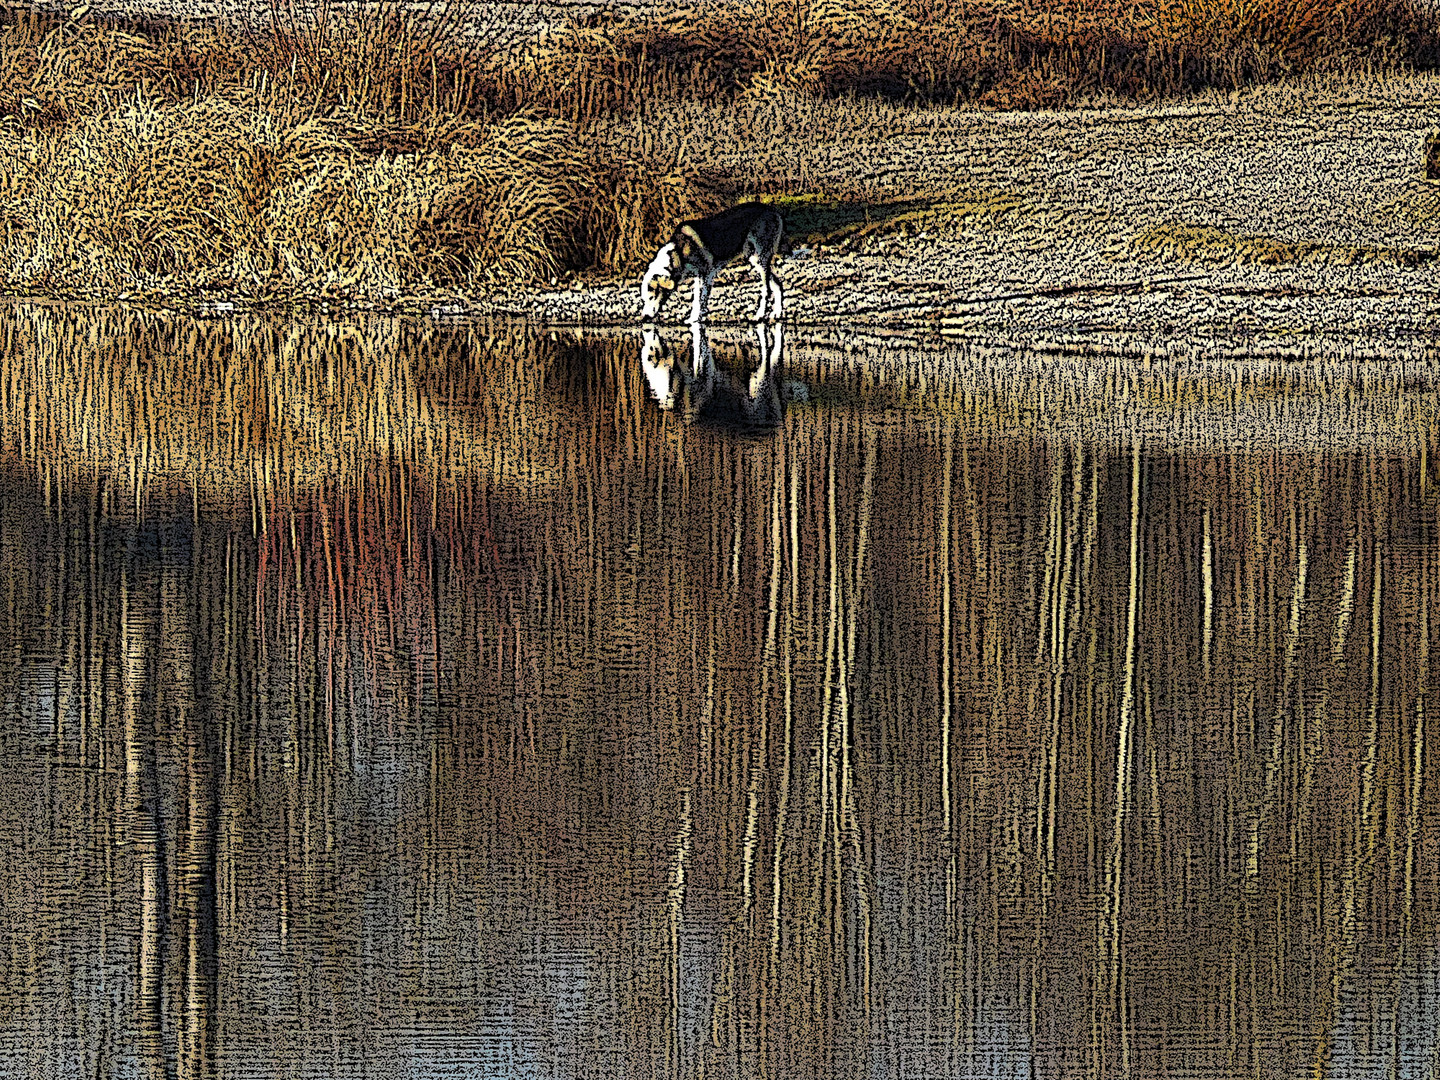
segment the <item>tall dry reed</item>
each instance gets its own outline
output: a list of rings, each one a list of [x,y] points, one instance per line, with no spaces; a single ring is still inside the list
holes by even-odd
[[[1432,22],[1407,0],[1144,0],[1140,4],[1054,0],[765,0],[755,5],[670,6],[648,16],[601,14],[579,20],[508,54],[494,69],[493,96],[513,108],[522,104],[578,121],[677,97],[769,99],[793,91],[825,96],[858,93],[934,101],[971,101],[1004,109],[1061,105],[1083,92],[1107,90],[1140,100],[1211,86],[1233,88],[1318,66],[1336,69],[1434,65],[1439,54]]]

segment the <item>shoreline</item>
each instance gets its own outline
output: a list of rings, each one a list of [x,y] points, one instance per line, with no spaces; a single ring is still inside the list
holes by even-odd
[[[870,190],[864,224],[808,237],[789,232],[796,253],[776,262],[787,293],[788,324],[947,334],[1064,345],[1118,339],[1190,342],[1224,338],[1273,345],[1333,341],[1410,355],[1440,330],[1440,183],[1423,179],[1422,137],[1440,115],[1440,76],[1408,75],[1258,90],[1162,106],[1005,113],[966,108],[896,108],[892,136],[877,143],[858,142],[855,130],[800,143],[812,190]],[[635,276],[574,274],[555,284],[480,290],[420,287],[370,296],[264,290],[261,294],[74,291],[58,294],[3,290],[8,299],[114,303],[211,315],[237,310],[368,311],[521,318],[549,325],[639,325]],[[711,301],[714,322],[734,321],[751,300],[753,273],[739,264],[722,273]],[[761,132],[716,140],[713,166],[745,180],[741,166]],[[835,103],[814,103],[787,116],[798,129],[823,123]],[[657,125],[659,139],[685,124],[684,111]]]

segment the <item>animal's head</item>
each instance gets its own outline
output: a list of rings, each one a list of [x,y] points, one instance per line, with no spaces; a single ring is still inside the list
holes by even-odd
[[[648,320],[655,318],[666,301],[674,291],[684,263],[674,242],[667,242],[660,249],[648,267],[641,281],[642,318]]]

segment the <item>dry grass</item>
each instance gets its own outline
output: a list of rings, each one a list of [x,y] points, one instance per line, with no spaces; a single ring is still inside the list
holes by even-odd
[[[531,104],[569,116],[600,116],[629,109],[645,101],[687,96],[766,100],[788,90],[823,96],[854,92],[930,98],[969,97],[972,86],[996,78],[1012,58],[1000,42],[965,18],[943,23],[922,21],[903,4],[866,0],[765,0],[756,6],[678,6],[648,18],[601,14],[544,37],[509,57],[496,74],[499,99],[511,105]]]
[[[1417,180],[1410,185],[1410,189],[1398,198],[1389,203],[1385,209],[1407,228],[1417,230],[1431,236],[1440,230],[1440,193],[1432,182]]]
[[[270,293],[388,294],[416,287],[549,278],[572,266],[618,267],[632,261],[659,228],[658,220],[698,203],[683,172],[662,173],[658,182],[641,183],[646,170],[637,162],[592,161],[569,124],[517,114],[494,122],[457,123],[425,149],[409,153],[366,153],[342,117],[305,117],[256,95],[161,105],[140,98],[111,113],[21,137],[0,216],[0,252],[12,287],[62,292],[77,284],[99,289],[174,291],[204,288]]]
[[[0,272],[11,289],[53,292],[216,289],[257,295],[380,293],[551,278],[569,269],[636,266],[669,221],[713,208],[742,191],[780,196],[812,188],[802,149],[830,131],[795,129],[796,101],[847,100],[858,117],[872,115],[865,101],[966,99],[998,107],[1055,107],[1088,90],[1118,90],[1139,98],[1200,85],[1226,85],[1320,64],[1426,62],[1434,52],[1430,33],[1393,0],[1151,0],[1142,6],[996,0],[766,0],[757,6],[667,9],[647,19],[600,15],[521,45],[501,47],[495,29],[463,4],[415,15],[392,0],[346,13],[274,0],[264,29],[96,20],[82,7],[68,16],[10,11],[0,23]],[[722,134],[703,130],[675,139],[616,140],[625,115],[648,117],[716,96],[753,121],[783,124],[774,159],[744,178],[699,171],[689,143],[713,147]],[[1013,210],[1007,206],[898,205],[893,192],[872,196],[890,224]],[[831,210],[849,214],[857,199],[842,194]],[[1210,257],[1218,242],[1206,240],[1191,257]],[[1321,257],[1300,249],[1262,257]]]
[[[325,106],[342,104],[357,113],[407,124],[422,123],[437,116],[474,116],[486,113],[489,87],[483,76],[504,29],[493,9],[480,9],[478,0],[466,0],[414,9],[397,0],[385,0],[338,9],[325,0],[315,5],[291,0],[268,0],[268,17],[259,33],[245,23],[236,28],[254,62],[276,78],[291,80],[300,94]]]
[[[494,95],[511,106],[524,104],[572,119],[601,116],[635,107],[641,101],[693,96],[765,101],[793,91],[820,97],[855,93],[940,102],[970,100],[989,107],[1030,109],[1060,106],[1086,93],[1108,90],[1139,101],[1209,87],[1231,89],[1285,74],[1321,68],[1358,69],[1434,63],[1436,34],[1405,0],[1146,0],[1140,4],[1054,0],[765,0],[757,5],[678,6],[651,17],[597,15],[542,38],[508,57],[497,69]]]
[[[178,293],[212,289],[267,298],[297,294],[385,296],[406,290],[552,278],[573,267],[617,268],[635,261],[665,220],[714,205],[714,200],[672,156],[599,153],[572,123],[529,110],[494,113],[478,91],[483,68],[449,59],[449,74],[419,24],[355,25],[353,35],[284,26],[240,63],[247,41],[222,30],[159,26],[123,28],[91,22],[82,8],[70,19],[24,14],[0,31],[0,271],[12,291]],[[418,67],[422,53],[430,58],[428,75]]]
[[[0,23],[0,117],[17,119],[27,126],[47,126],[108,109],[141,91],[156,99],[173,99],[193,91],[198,84],[212,84],[237,77],[243,65],[238,52],[227,45],[221,33],[209,28],[179,24],[160,26],[124,26],[88,19],[86,7],[76,8],[76,17],[64,18],[51,13],[11,8]]]

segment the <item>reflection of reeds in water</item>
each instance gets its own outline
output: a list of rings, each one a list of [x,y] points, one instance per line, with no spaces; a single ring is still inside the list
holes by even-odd
[[[544,335],[509,327],[437,327],[424,321],[380,318],[311,325],[248,317],[216,322],[130,314],[77,322],[58,310],[26,307],[4,321],[0,397],[0,446],[63,485],[69,477],[99,475],[134,499],[156,482],[192,488],[197,499],[249,492],[257,518],[276,496],[359,476],[370,462],[409,460],[441,490],[453,476],[483,475],[505,484],[545,486],[560,481],[571,466],[550,454],[552,425],[569,423],[561,399],[583,391],[573,375],[551,371],[566,347]],[[1428,446],[1438,401],[1429,377],[1409,363],[1360,366],[1332,360],[1250,360],[1193,367],[1171,360],[1152,365],[1116,358],[884,346],[862,360],[838,362],[799,343],[798,356],[816,377],[819,406],[885,409],[885,416],[933,417],[953,432],[979,436],[1066,437],[1121,446],[1206,450],[1268,442],[1297,449],[1338,445]],[[634,343],[619,337],[597,347],[628,373]],[[646,417],[640,401],[624,401],[631,426]]]
[[[549,414],[519,458],[559,478],[527,504],[526,469],[459,468],[439,432],[376,418],[374,453],[354,434],[330,473],[304,472],[268,417],[241,448],[271,463],[264,520],[237,519],[216,515],[211,491],[185,544],[162,530],[195,509],[157,494],[178,451],[150,454],[148,512],[102,503],[96,482],[129,473],[77,453],[42,503],[42,451],[76,446],[49,403],[10,389],[4,416],[21,510],[0,518],[0,576],[52,612],[53,633],[36,641],[14,605],[0,612],[0,685],[28,687],[50,662],[63,739],[34,705],[4,776],[32,761],[85,765],[97,820],[125,805],[113,776],[130,768],[163,797],[154,871],[176,898],[182,866],[205,865],[205,821],[215,822],[215,917],[226,954],[212,1002],[264,1060],[294,1060],[295,1042],[247,1019],[288,1008],[345,1034],[444,1030],[603,1061],[615,1075],[745,1076],[1106,1074],[1159,1075],[1181,1055],[1200,1075],[1306,1070],[1340,1049],[1355,986],[1390,995],[1394,941],[1440,916],[1426,778],[1436,768],[1424,710],[1437,537],[1412,430],[1375,430],[1380,449],[1356,438],[1401,390],[1376,372],[1377,406],[1310,367],[1311,386],[1338,418],[1330,447],[1295,423],[1281,448],[1200,438],[1160,453],[1118,442],[1129,421],[1098,409],[1175,382],[1109,362],[1056,364],[1051,403],[1096,380],[1096,412],[1037,411],[1040,362],[959,354],[921,389],[884,358],[854,374],[802,349],[789,372],[814,388],[779,431],[756,438],[674,423],[648,400],[632,337],[588,347],[545,338],[531,373],[467,375],[463,356],[411,360],[405,400],[502,419]],[[40,948],[60,909],[10,897],[11,933]],[[65,876],[74,920],[108,918],[100,886]],[[102,430],[164,437],[159,405]],[[113,571],[121,544],[146,545],[158,553],[133,556],[123,605]],[[77,822],[77,852],[101,861],[104,829]],[[716,345],[728,363],[754,360],[743,339]],[[146,869],[140,843],[115,857],[122,871]],[[1304,416],[1303,396],[1275,399],[1281,418]],[[162,811],[177,792],[193,836]],[[215,775],[220,809],[208,818],[203,779]],[[72,971],[34,976],[58,995]],[[24,828],[57,830],[61,808]]]
[[[1427,453],[1437,423],[1438,385],[1428,360],[1414,355],[1367,361],[1319,350],[1312,354],[1252,354],[1226,357],[1217,349],[1193,355],[1177,345],[1172,354],[1138,358],[1123,350],[1030,351],[984,343],[958,347],[874,338],[848,350],[791,345],[791,355],[817,383],[816,401],[863,401],[874,413],[937,416],[968,437],[1061,439],[1120,452],[1138,444],[1149,452],[1250,452],[1263,447],[1301,452],[1358,446]]]
[[[0,446],[61,485],[77,477],[98,476],[137,502],[151,486],[192,489],[199,500],[227,502],[248,494],[258,515],[302,492],[353,485],[367,471],[386,484],[389,464],[407,461],[438,490],[461,476],[482,475],[502,484],[544,487],[557,479],[557,463],[542,456],[554,411],[544,408],[539,380],[554,349],[534,332],[477,327],[442,328],[417,320],[376,318],[311,324],[256,316],[216,322],[119,312],[78,319],[46,308],[29,308],[4,321],[3,391],[0,395]]]

